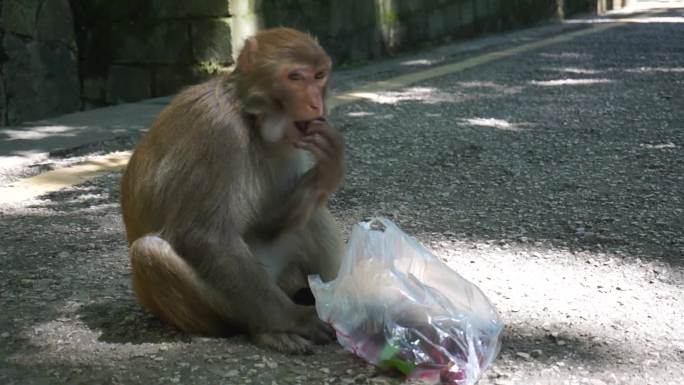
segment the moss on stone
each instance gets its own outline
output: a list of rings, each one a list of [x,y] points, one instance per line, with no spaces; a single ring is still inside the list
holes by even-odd
[[[226,73],[230,71],[231,67],[221,63],[215,60],[206,60],[208,61],[203,61],[197,64],[194,69],[198,73],[210,75],[213,75]]]

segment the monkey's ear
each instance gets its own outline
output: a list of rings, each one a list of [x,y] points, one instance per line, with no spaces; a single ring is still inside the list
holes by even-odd
[[[245,98],[242,105],[243,110],[249,114],[260,115],[272,108],[269,104],[268,99],[266,95],[258,92],[254,92]]]
[[[257,52],[258,48],[257,40],[253,37],[250,37],[245,40],[243,48],[242,48],[238,57],[237,64],[238,69],[243,73],[249,73],[253,68],[255,60],[255,56]]]

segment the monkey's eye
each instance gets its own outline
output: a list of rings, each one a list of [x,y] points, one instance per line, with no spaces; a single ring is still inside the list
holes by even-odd
[[[328,74],[324,71],[320,71],[315,74],[315,78],[320,80],[321,79],[325,78],[327,75]]]
[[[297,81],[304,80],[304,76],[300,73],[298,72],[293,72],[288,74],[288,79],[290,80]]]

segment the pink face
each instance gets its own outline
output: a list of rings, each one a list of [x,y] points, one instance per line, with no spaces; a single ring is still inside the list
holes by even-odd
[[[278,98],[284,109],[285,114],[291,121],[286,133],[290,141],[296,141],[306,134],[306,129],[312,120],[322,118],[325,113],[324,97],[331,66],[327,65],[317,68],[305,65],[294,65],[285,69],[276,80]]]

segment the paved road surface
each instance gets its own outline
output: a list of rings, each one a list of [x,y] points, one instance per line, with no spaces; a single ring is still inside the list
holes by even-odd
[[[424,51],[337,73],[335,91],[362,98],[336,107],[329,118],[347,138],[350,174],[332,202],[333,211],[346,233],[357,220],[373,215],[388,216],[485,291],[500,311],[506,326],[502,353],[480,384],[684,384],[684,155],[684,1],[640,2],[647,12],[581,20]],[[291,358],[255,348],[243,338],[209,339],[187,336],[168,329],[139,309],[130,290],[126,245],[118,209],[119,171],[105,172],[84,183],[0,206],[0,384],[244,384],[396,384],[400,380],[384,376],[334,345],[317,348],[316,355]],[[0,188],[8,189],[26,178],[115,151],[128,150],[167,98],[67,116],[32,125],[0,130]],[[403,82],[390,91],[375,82],[402,78]],[[444,69],[440,77],[428,76]]]

